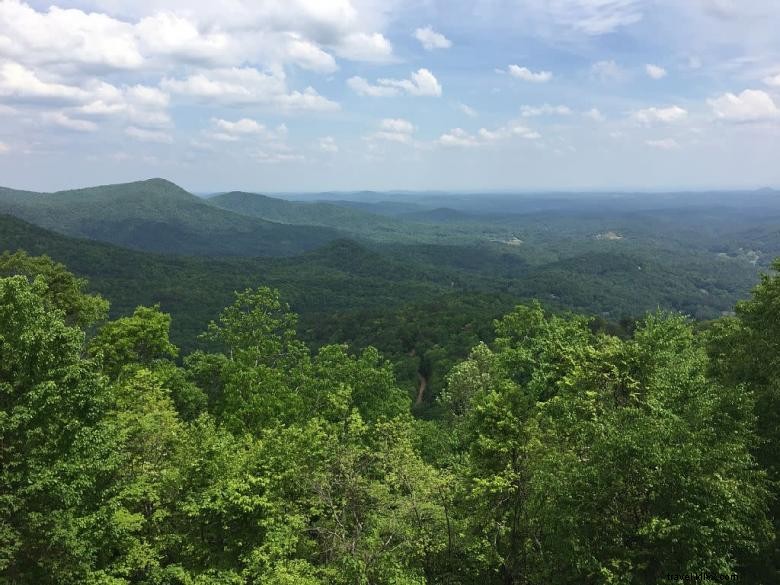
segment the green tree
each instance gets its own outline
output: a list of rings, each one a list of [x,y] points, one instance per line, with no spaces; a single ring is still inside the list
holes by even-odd
[[[24,276],[0,278],[0,438],[0,575],[5,583],[83,583],[91,572],[93,535],[100,523],[94,504],[94,494],[109,475],[110,441],[99,424],[109,405],[106,384],[92,362],[83,360],[84,332],[65,323],[66,313],[52,306],[49,296],[50,289],[44,277],[37,277],[31,282]]]
[[[86,293],[87,280],[74,276],[64,265],[55,262],[47,256],[32,257],[22,250],[13,253],[5,251],[0,256],[0,278],[15,275],[25,276],[30,280],[40,277],[46,285],[46,292],[44,296],[51,306],[63,312],[66,324],[86,328],[107,318],[109,303],[99,295]]]

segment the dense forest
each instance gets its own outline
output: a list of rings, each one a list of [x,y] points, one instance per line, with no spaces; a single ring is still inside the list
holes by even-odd
[[[536,302],[513,307],[497,320],[475,327],[475,340],[491,328],[490,343],[474,341],[468,355],[445,372],[434,419],[414,418],[410,394],[398,387],[391,365],[373,347],[352,353],[345,345],[324,343],[313,351],[296,334],[296,316],[276,291],[265,287],[243,290],[202,332],[203,348],[182,356],[170,339],[171,317],[157,306],[139,307],[130,315],[108,320],[108,301],[87,291],[87,283],[46,257],[6,256],[0,287],[0,452],[0,581],[11,584],[395,584],[620,584],[683,583],[694,575],[711,582],[777,583],[777,489],[780,276],[764,276],[750,298],[737,304],[735,314],[700,327],[679,314],[657,311],[647,315],[617,336],[578,314],[546,310]]]
[[[0,309],[0,584],[74,584],[467,585],[646,584],[728,580],[769,585],[778,582],[777,425],[780,277],[773,276],[770,258],[780,252],[780,201],[772,191],[755,194],[745,206],[735,194],[486,196],[378,194],[324,194],[293,200],[236,192],[199,198],[166,181],[152,180],[48,194],[0,189]]]

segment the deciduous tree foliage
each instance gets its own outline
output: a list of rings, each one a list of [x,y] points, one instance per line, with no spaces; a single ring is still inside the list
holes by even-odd
[[[274,290],[243,290],[206,331],[203,348],[181,359],[169,338],[170,318],[157,307],[139,307],[132,316],[102,323],[105,303],[84,293],[83,283],[46,259],[5,256],[0,284],[0,583],[199,585],[222,584],[321,585],[626,584],[677,583],[670,575],[699,573],[751,575],[754,583],[773,583],[771,552],[776,429],[768,412],[775,395],[777,281],[768,277],[734,319],[718,322],[702,337],[679,315],[657,314],[646,317],[627,340],[606,335],[582,316],[549,314],[538,304],[519,307],[495,323],[496,341],[476,344],[468,359],[454,366],[441,384],[440,420],[424,421],[412,418],[412,396],[398,388],[391,366],[371,347],[354,355],[343,345],[324,345],[313,353],[296,335],[296,319]]]

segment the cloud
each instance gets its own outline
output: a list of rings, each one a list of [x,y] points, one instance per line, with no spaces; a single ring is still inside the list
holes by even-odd
[[[0,36],[4,55],[21,60],[29,64],[66,66],[72,68],[125,70],[140,68],[144,62],[132,25],[99,13],[88,13],[75,9],[62,9],[52,5],[47,12],[38,12],[26,4],[17,0],[3,0],[0,4]]]
[[[767,85],[771,87],[780,87],[780,73],[772,76],[768,76],[763,79],[763,82]]]
[[[339,148],[337,144],[335,139],[331,136],[326,136],[319,139],[318,142],[319,149],[324,152],[333,153],[339,152]]]
[[[271,105],[287,110],[333,111],[339,109],[338,104],[320,95],[311,86],[302,91],[288,91],[284,72],[277,68],[265,73],[251,67],[237,68],[207,70],[192,74],[182,79],[164,78],[161,83],[162,88],[172,93],[202,101],[227,105]]]
[[[249,137],[258,137],[265,140],[282,140],[286,138],[287,134],[287,127],[283,124],[279,126],[274,130],[269,129],[263,124],[249,118],[242,118],[236,121],[231,121],[219,118],[212,118],[211,122],[212,128],[205,133],[210,138],[221,141],[234,142]]]
[[[393,49],[391,44],[381,33],[375,33],[369,34],[360,32],[345,36],[334,48],[335,52],[340,56],[347,59],[355,61],[378,62],[387,62],[392,56]]]
[[[669,138],[664,139],[648,140],[644,141],[646,145],[656,149],[665,150],[676,150],[680,148],[679,143],[675,139]]]
[[[6,144],[4,142],[0,142],[0,155],[9,153],[10,151],[10,147]]]
[[[461,128],[455,128],[446,133],[442,134],[437,141],[439,145],[447,147],[453,147],[470,148],[483,146],[515,137],[531,140],[537,139],[541,137],[539,133],[530,129],[523,125],[515,122],[511,122],[505,126],[490,130],[481,127],[474,136]]]
[[[81,132],[95,132],[99,127],[93,122],[86,120],[71,118],[62,112],[46,112],[42,115],[42,119],[47,123],[51,124],[70,130]]]
[[[200,32],[194,23],[185,18],[169,12],[160,12],[139,21],[135,27],[135,33],[143,49],[144,54],[171,57],[188,62],[219,62],[227,51],[229,46],[229,38],[226,34],[219,32],[204,34]]]
[[[572,111],[569,107],[562,105],[554,106],[546,103],[540,106],[531,106],[525,105],[521,107],[521,117],[532,117],[556,115],[562,116],[571,115]]]
[[[165,144],[169,144],[173,142],[172,136],[166,132],[151,130],[131,126],[125,129],[125,134],[133,139],[144,142],[149,142]]]
[[[386,118],[381,121],[379,125],[379,130],[370,136],[369,139],[374,140],[378,140],[394,142],[406,144],[411,143],[415,128],[413,124],[407,120],[399,118]]]
[[[676,105],[671,107],[661,108],[651,107],[634,112],[632,117],[638,122],[647,125],[651,125],[657,123],[671,123],[678,122],[687,118],[688,111]]]
[[[475,147],[481,144],[480,140],[476,137],[470,134],[461,128],[455,128],[441,135],[438,140],[438,144],[448,147]]]
[[[538,83],[545,83],[551,80],[553,76],[551,72],[545,71],[534,72],[525,67],[521,67],[515,64],[513,64],[508,66],[508,73],[512,76],[527,82]]]
[[[78,87],[43,79],[34,71],[20,64],[8,62],[0,65],[0,96],[11,99],[16,99],[22,101],[47,101],[57,103],[77,103],[84,100],[89,96],[88,92]]]
[[[593,36],[608,34],[638,22],[643,18],[642,8],[643,0],[525,0],[526,7],[538,16],[561,27],[577,33]]]
[[[598,122],[602,122],[606,120],[605,116],[601,113],[599,109],[593,108],[584,113],[584,116],[592,120]]]
[[[385,97],[397,95],[404,93],[414,96],[428,96],[437,97],[442,95],[442,87],[434,75],[427,69],[422,68],[411,74],[410,78],[401,80],[385,78],[379,79],[374,86],[363,78],[356,76],[347,80],[347,85],[359,95],[373,97]]]
[[[648,64],[645,66],[645,70],[648,76],[655,80],[661,79],[667,76],[667,71],[662,67],[652,64]]]
[[[708,100],[708,103],[712,108],[716,118],[731,122],[753,122],[778,119],[780,115],[780,111],[770,95],[762,90],[745,90],[738,95],[727,93],[717,98]]]
[[[414,37],[420,42],[424,49],[429,51],[437,49],[446,49],[452,47],[452,42],[443,35],[437,32],[430,26],[427,26],[423,28],[417,28],[414,33]]]
[[[335,72],[338,68],[334,57],[313,43],[294,33],[288,33],[284,52],[287,56],[289,60],[300,66],[301,68],[319,73],[330,73]]]
[[[457,106],[460,111],[469,117],[477,117],[478,113],[475,109],[463,103],[459,103]]]
[[[613,81],[619,81],[625,78],[625,71],[613,60],[603,60],[595,63],[590,67],[591,76],[604,82]]]

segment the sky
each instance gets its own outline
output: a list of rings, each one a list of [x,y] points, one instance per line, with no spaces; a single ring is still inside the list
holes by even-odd
[[[345,190],[654,190],[780,187],[780,2],[773,0],[227,0],[212,3],[186,0],[0,0],[0,185],[41,191],[163,177],[197,193],[237,189],[274,192]]]

